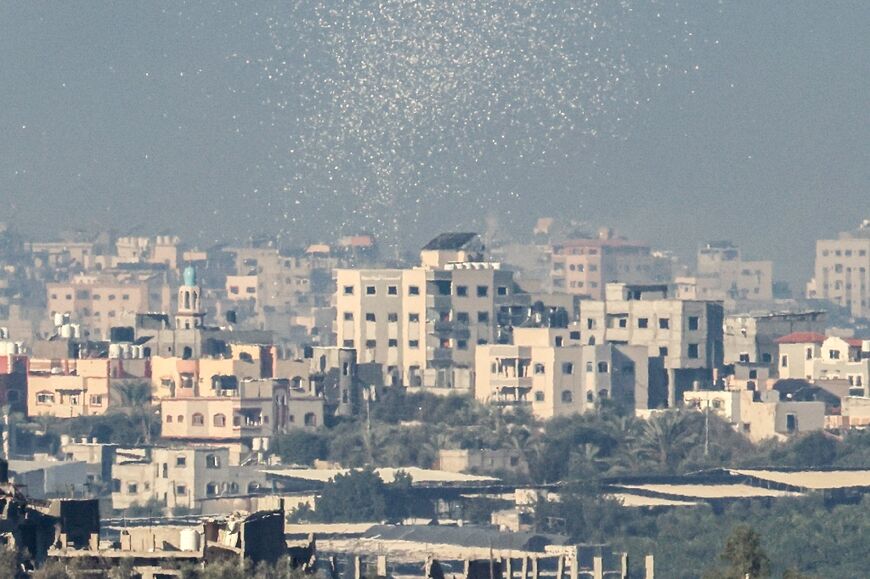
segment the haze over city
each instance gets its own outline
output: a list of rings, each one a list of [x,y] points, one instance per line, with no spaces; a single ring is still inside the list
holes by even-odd
[[[870,5],[866,1],[630,0],[153,0],[137,3],[28,1],[0,3],[0,578],[21,579],[364,579],[857,579],[870,576],[870,174]]]

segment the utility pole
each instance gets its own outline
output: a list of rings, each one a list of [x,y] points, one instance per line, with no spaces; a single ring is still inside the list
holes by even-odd
[[[709,414],[710,400],[708,399],[705,406],[705,430],[704,449],[704,453],[705,457],[709,455]]]

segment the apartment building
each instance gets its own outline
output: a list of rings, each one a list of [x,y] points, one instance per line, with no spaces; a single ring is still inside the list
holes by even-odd
[[[513,345],[494,344],[477,346],[474,396],[481,402],[503,406],[527,406],[536,417],[544,419],[594,410],[601,399],[615,399],[632,407],[639,402],[646,409],[648,381],[648,358],[646,347],[608,344],[582,345],[580,332],[576,330],[543,327],[539,328],[515,328]]]
[[[324,424],[324,400],[302,389],[291,388],[290,381],[285,379],[237,379],[235,375],[218,376],[209,387],[202,388],[198,385],[188,388],[177,389],[175,395],[161,399],[160,404],[163,425],[162,437],[168,439],[247,442],[254,438],[264,438],[296,428],[314,429]]]
[[[165,273],[142,271],[113,270],[94,274],[76,275],[69,283],[46,283],[47,309],[52,318],[56,314],[69,314],[71,319],[81,325],[91,339],[108,340],[111,327],[134,326],[137,313],[152,311],[171,311],[171,292]]]
[[[729,241],[719,241],[705,243],[699,250],[697,256],[697,276],[682,276],[675,279],[676,295],[679,299],[724,301],[728,306],[739,301],[768,301],[773,299],[773,265],[771,261],[749,261],[743,259],[739,248]]]
[[[865,219],[857,230],[840,233],[837,239],[817,240],[816,247],[814,278],[807,284],[807,297],[813,299],[821,299],[833,302],[847,309],[853,317],[870,318],[870,219]]]
[[[688,391],[683,394],[683,399],[686,406],[703,412],[714,412],[730,423],[739,431],[755,443],[768,439],[785,440],[790,437],[803,433],[823,430],[825,425],[825,404],[819,401],[781,401],[779,391],[771,390],[761,392],[748,390],[721,390],[717,391]]]
[[[27,378],[27,413],[28,417],[47,416],[66,418],[104,414],[108,409],[121,403],[121,398],[117,390],[121,385],[147,382],[149,369],[147,361],[143,359],[118,359],[102,358],[86,359],[65,358],[61,359],[30,359]]]
[[[692,389],[695,382],[711,384],[717,381],[723,362],[723,308],[720,302],[675,299],[669,294],[667,285],[632,285],[621,283],[607,284],[604,300],[580,301],[580,321],[587,345],[610,343],[645,347],[651,360],[649,408],[665,406],[673,408],[683,392]]]
[[[613,237],[612,231],[604,228],[597,239],[570,239],[553,245],[551,253],[551,286],[553,291],[579,295],[598,300],[603,299],[606,284],[610,282],[639,283],[665,282],[670,279],[670,269],[667,262],[654,256],[647,245]]]
[[[818,309],[809,311],[741,313],[726,315],[724,322],[724,364],[747,363],[763,363],[775,367],[777,354],[779,347],[776,340],[780,337],[799,332],[818,334],[824,333],[827,322],[827,313]]]
[[[513,273],[497,263],[483,261],[482,247],[476,234],[443,234],[426,245],[421,253],[421,266],[410,269],[340,269],[336,271],[336,333],[339,347],[356,349],[359,363],[377,362],[383,366],[386,383],[471,393],[475,346],[498,342],[500,328],[510,325],[510,308],[518,302],[517,289],[513,281]]]
[[[265,476],[256,469],[230,464],[231,456],[228,448],[216,446],[181,446],[181,447],[134,449],[116,449],[115,461],[111,468],[112,486],[112,509],[123,510],[135,504],[143,505],[153,499],[166,508],[182,507],[188,509],[198,510],[202,499],[252,493],[265,486]]]
[[[180,240],[177,236],[163,235],[153,237],[131,236],[119,237],[115,242],[115,254],[112,258],[111,267],[117,267],[121,264],[146,264],[164,266],[169,270],[173,271],[178,269],[181,255]]]
[[[870,340],[853,339],[808,332],[801,332],[787,335],[777,339],[779,350],[778,364],[779,378],[784,379],[802,379],[812,382],[839,381],[848,386],[848,396],[870,397]]]

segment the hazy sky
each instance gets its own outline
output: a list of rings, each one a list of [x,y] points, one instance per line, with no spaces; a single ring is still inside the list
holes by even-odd
[[[814,239],[854,226],[870,214],[870,1],[634,2],[630,18],[606,13],[594,17],[606,24],[592,57],[598,70],[605,70],[594,91],[578,80],[593,65],[583,60],[585,47],[571,43],[569,27],[550,34],[534,28],[539,48],[517,46],[532,27],[518,16],[514,28],[504,30],[473,17],[480,2],[445,2],[456,7],[444,45],[411,44],[404,37],[370,40],[357,61],[358,30],[344,29],[328,39],[346,67],[321,73],[313,53],[325,50],[323,31],[310,31],[317,8],[350,5],[357,12],[344,18],[333,14],[332,31],[368,16],[366,2],[0,2],[0,218],[15,221],[23,230],[49,232],[70,227],[113,227],[143,231],[180,230],[184,236],[205,240],[280,231],[299,240],[320,237],[347,222],[349,227],[377,227],[366,221],[374,213],[394,204],[423,213],[417,227],[406,228],[414,244],[441,229],[476,226],[487,213],[524,232],[538,215],[564,215],[612,225],[640,240],[690,253],[701,239],[735,239],[749,256],[777,260],[778,277],[796,281],[808,274]],[[356,90],[372,77],[361,78],[356,61],[418,81],[458,79],[449,89],[419,86],[422,115],[439,98],[438,110],[425,117],[387,111],[383,123]],[[422,155],[421,141],[446,132],[443,155],[419,164],[403,151],[386,151],[380,138],[413,144],[413,155]],[[456,63],[483,44],[508,61],[513,53],[527,58],[518,68],[481,62]],[[373,187],[395,187],[380,203],[351,218]],[[506,117],[503,102],[519,90],[517,101],[528,107],[521,117]],[[337,80],[361,83],[339,98],[322,93]],[[304,158],[299,157],[300,131],[319,131]],[[499,82],[501,104],[488,102],[483,87]],[[494,154],[484,150],[490,132],[505,133]],[[338,177],[321,168],[320,157],[343,164]],[[470,131],[450,124],[499,117]],[[614,78],[603,101],[592,93]],[[563,0],[543,2],[557,17]],[[548,148],[544,162],[522,162]],[[467,43],[465,52],[452,53],[450,43]],[[414,29],[433,36],[430,20]],[[401,123],[421,118],[421,132]],[[590,117],[583,126],[575,100]],[[578,31],[591,23],[577,17]]]

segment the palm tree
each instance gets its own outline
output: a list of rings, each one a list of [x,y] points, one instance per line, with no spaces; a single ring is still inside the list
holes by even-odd
[[[116,410],[130,417],[134,421],[138,422],[142,431],[142,442],[147,445],[151,443],[152,431],[156,416],[156,409],[152,406],[151,386],[145,382],[125,382],[115,386],[115,390],[119,396],[119,405]]]
[[[659,467],[669,472],[674,472],[678,464],[686,455],[697,438],[697,434],[691,430],[689,421],[686,415],[678,411],[666,411],[652,415],[643,425],[641,433],[637,443],[636,449],[638,456],[654,463]]]

